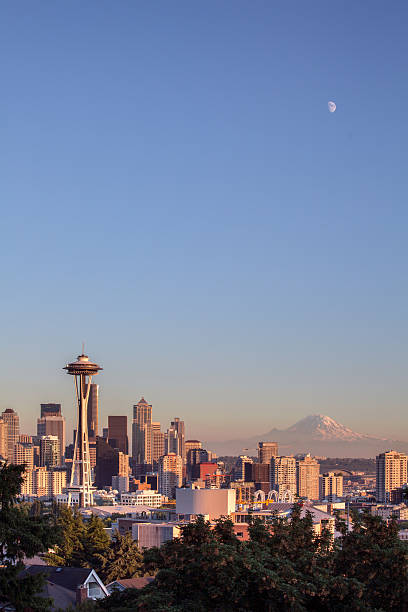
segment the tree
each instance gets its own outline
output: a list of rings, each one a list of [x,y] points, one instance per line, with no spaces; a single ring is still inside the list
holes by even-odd
[[[342,533],[340,544],[335,561],[335,569],[337,573],[357,581],[363,585],[363,598],[365,602],[374,608],[397,612],[408,610],[408,547],[398,539],[398,525],[392,520],[389,525],[379,517],[372,516],[367,513],[355,515],[353,521],[353,530],[348,532],[345,523],[339,522],[338,527]]]
[[[82,567],[93,568],[98,574],[101,569],[109,552],[110,540],[105,531],[103,522],[99,517],[92,515],[87,523],[84,523],[82,517],[77,508],[73,510],[67,506],[61,506],[56,523],[58,532],[58,542],[53,551],[46,555],[47,564],[55,566]]]
[[[17,497],[21,490],[25,465],[12,465],[5,463],[0,469],[0,599],[4,602],[9,602],[18,610],[49,610],[50,601],[39,596],[44,584],[44,578],[41,574],[37,576],[23,575],[24,566],[23,559],[28,558],[45,551],[55,543],[55,531],[49,517],[36,514],[31,515],[26,505],[17,504]]]
[[[105,563],[106,558],[109,554],[110,550],[110,540],[105,530],[102,520],[98,517],[92,514],[83,532],[82,543],[82,558],[80,562],[82,566],[93,568],[99,574]]]
[[[157,572],[154,581],[140,590],[130,590],[115,594],[98,604],[99,609],[114,612],[134,611],[183,612],[320,612],[408,612],[408,548],[398,540],[397,527],[392,524],[388,526],[379,518],[364,516],[356,519],[353,532],[348,533],[345,525],[337,525],[343,534],[339,542],[334,542],[329,532],[315,533],[312,515],[296,503],[289,518],[273,517],[269,523],[263,523],[257,518],[249,526],[250,541],[244,543],[235,537],[230,519],[221,519],[212,526],[201,517],[194,523],[182,527],[180,537],[166,543],[159,549],[144,551],[145,567]]]
[[[78,567],[82,565],[84,556],[84,550],[85,528],[81,515],[77,509],[73,510],[69,507],[64,505],[59,508],[56,523],[56,532],[57,542],[52,551],[45,556],[48,565],[57,566],[74,566]]]
[[[115,580],[130,578],[143,575],[144,571],[143,556],[136,541],[132,540],[131,534],[121,535],[116,531],[113,537],[111,545],[108,554],[105,559],[101,569],[100,576],[105,583],[109,583]]]

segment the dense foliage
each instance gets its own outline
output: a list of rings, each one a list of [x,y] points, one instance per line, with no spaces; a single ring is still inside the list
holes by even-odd
[[[16,503],[21,487],[25,465],[2,464],[0,470],[0,603],[10,602],[18,610],[28,609],[33,611],[50,609],[48,600],[37,595],[41,593],[44,583],[43,575],[33,576],[23,575],[24,566],[23,559],[45,551],[55,543],[55,533],[51,517],[30,509],[27,505]]]
[[[202,519],[183,527],[181,538],[166,543],[162,548],[144,551],[145,571],[157,572],[155,581],[140,590],[131,590],[115,594],[98,604],[98,609],[113,612],[135,611],[180,612],[259,612],[269,611],[351,612],[408,611],[408,549],[398,538],[396,525],[387,526],[380,518],[364,515],[356,520],[354,531],[349,533],[344,525],[339,525],[343,535],[333,544],[328,532],[316,537],[313,529],[312,518],[309,513],[302,517],[299,506],[295,505],[290,520],[275,518],[270,526],[256,520],[249,527],[250,541],[242,542],[236,538],[230,519],[220,519],[214,529]]]
[[[58,511],[57,525],[58,533],[58,542],[53,551],[46,555],[48,565],[61,566],[88,567],[94,569],[102,580],[107,584],[113,580],[143,575],[143,557],[136,542],[132,540],[130,534],[123,536],[116,532],[111,540],[105,531],[103,521],[93,514],[86,523],[77,509],[73,510],[66,506],[62,506]]]

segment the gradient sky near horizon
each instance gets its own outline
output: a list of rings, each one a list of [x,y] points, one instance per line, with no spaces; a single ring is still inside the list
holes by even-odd
[[[61,368],[80,353],[82,340],[90,357],[101,364],[101,426],[109,414],[129,414],[142,394],[153,405],[154,417],[165,425],[176,415],[185,418],[188,436],[211,440],[236,438],[288,426],[310,413],[324,413],[359,431],[408,439],[407,396],[408,335],[407,250],[408,48],[406,2],[282,2],[229,0],[185,1],[105,1],[38,2],[5,0],[0,7],[0,114],[1,289],[0,408],[13,407],[20,413],[23,431],[34,432],[40,402],[60,401],[70,429],[73,422],[73,385]],[[329,114],[327,101],[335,100],[338,111]]]

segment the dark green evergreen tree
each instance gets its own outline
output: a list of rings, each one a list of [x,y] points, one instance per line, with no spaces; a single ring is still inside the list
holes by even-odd
[[[99,574],[106,561],[110,551],[110,539],[105,530],[103,522],[100,518],[92,514],[89,520],[86,524],[82,534],[82,557],[79,565],[92,568]]]
[[[4,464],[0,469],[0,601],[9,602],[18,610],[48,610],[50,606],[50,601],[37,595],[41,592],[45,580],[42,575],[36,576],[23,575],[24,564],[23,559],[46,551],[55,541],[55,531],[49,517],[36,514],[32,515],[26,505],[17,503],[17,497],[20,493],[25,466]]]
[[[58,566],[73,566],[78,567],[83,565],[85,552],[84,554],[85,527],[81,515],[77,509],[73,510],[66,505],[59,507],[56,522],[57,543],[53,548],[52,552],[48,553],[45,558],[49,565]]]
[[[136,541],[132,540],[131,534],[121,535],[116,531],[114,535],[106,558],[100,572],[100,576],[104,581],[107,584],[115,580],[136,577],[144,574],[144,569],[143,556]]]

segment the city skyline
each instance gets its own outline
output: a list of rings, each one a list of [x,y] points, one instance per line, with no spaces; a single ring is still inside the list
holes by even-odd
[[[0,250],[3,262],[1,315],[4,326],[0,359],[2,378],[1,410],[10,407],[18,412],[25,430],[40,402],[61,402],[71,432],[72,397],[57,365],[69,360],[84,340],[91,355],[107,366],[100,394],[100,415],[126,414],[142,395],[153,403],[158,421],[177,414],[189,424],[191,436],[214,440],[228,430],[228,439],[286,427],[309,414],[324,413],[360,432],[408,439],[406,367],[408,355],[406,260],[406,146],[408,130],[405,114],[408,5],[398,1],[393,11],[380,2],[349,6],[323,3],[281,5],[262,3],[258,7],[240,0],[198,5],[181,0],[175,9],[162,0],[152,5],[125,1],[119,8],[95,2],[35,6],[25,0],[20,4],[5,2],[0,25],[0,50],[7,59],[2,68],[2,199],[5,203]],[[78,323],[78,294],[82,311],[93,313],[86,327]],[[91,274],[77,275],[85,259],[93,262]],[[336,112],[328,112],[328,101],[336,102]]]

